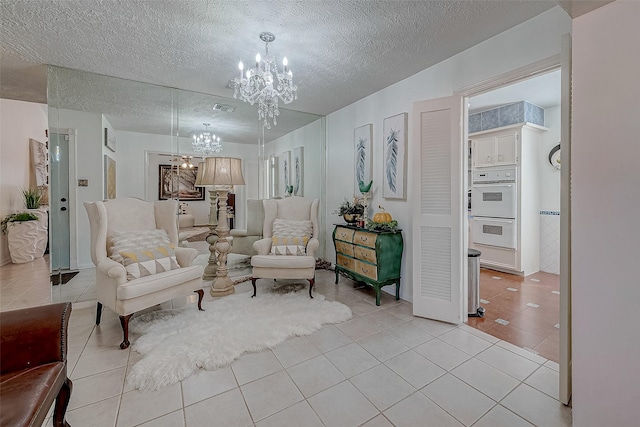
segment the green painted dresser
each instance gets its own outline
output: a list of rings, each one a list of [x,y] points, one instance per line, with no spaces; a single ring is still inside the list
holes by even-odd
[[[336,253],[336,279],[334,283],[338,284],[340,272],[356,281],[365,283],[372,286],[376,292],[376,305],[380,306],[380,293],[383,286],[396,284],[396,301],[399,297],[401,264],[403,248],[403,241],[401,230],[393,232],[385,232],[373,231],[349,225],[336,225],[333,234],[333,240]]]

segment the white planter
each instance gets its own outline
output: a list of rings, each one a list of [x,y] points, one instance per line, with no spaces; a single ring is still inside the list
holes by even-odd
[[[38,241],[36,246],[39,257],[43,256],[47,246],[48,240],[48,214],[46,209],[28,209],[28,211],[38,217]]]
[[[8,245],[11,259],[13,263],[24,263],[33,261],[34,259],[42,257],[44,253],[44,248],[41,243],[42,230],[39,228],[40,221],[31,220],[33,221],[15,222],[9,223],[7,229]]]

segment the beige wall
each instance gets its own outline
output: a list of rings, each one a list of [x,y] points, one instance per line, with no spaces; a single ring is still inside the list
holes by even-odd
[[[640,281],[638,271],[638,257],[640,197],[640,101],[640,57],[638,45],[640,38],[640,1],[617,1],[573,20],[573,103],[572,156],[572,276],[573,374],[573,420],[575,426],[637,426],[640,419],[640,335],[637,324],[640,301]]]
[[[21,191],[29,187],[30,169],[29,138],[34,139],[44,143],[47,139],[45,133],[47,126],[47,105],[4,99],[0,99],[0,218],[19,210],[24,209],[23,197]],[[10,262],[6,236],[0,234],[0,265]]]

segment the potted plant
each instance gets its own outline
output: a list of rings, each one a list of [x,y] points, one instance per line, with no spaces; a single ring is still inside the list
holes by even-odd
[[[29,212],[37,217],[38,221],[37,233],[38,237],[37,248],[36,253],[43,252],[46,250],[48,239],[48,213],[46,208],[41,208],[44,193],[42,188],[37,187],[23,190],[22,192],[25,206],[29,211]]]
[[[26,209],[38,209],[41,204],[42,194],[40,188],[30,188],[22,191]]]
[[[31,212],[19,212],[8,215],[1,222],[2,234],[7,234],[10,256],[13,263],[23,263],[32,261],[43,256],[44,252],[44,248],[40,243],[41,237],[41,233],[39,229],[39,217]]]
[[[341,203],[337,209],[332,212],[333,214],[338,215],[343,217],[346,222],[351,224],[356,222],[359,217],[364,213],[364,206],[360,198],[355,195],[352,202],[346,199]]]

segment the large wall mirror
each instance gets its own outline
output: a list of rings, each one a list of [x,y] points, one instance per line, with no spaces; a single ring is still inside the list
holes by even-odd
[[[58,67],[50,66],[48,71],[51,237],[50,246],[52,271],[91,268],[89,222],[82,203],[116,197],[135,197],[147,200],[158,200],[163,197],[178,198],[177,193],[162,194],[162,185],[167,166],[176,168],[183,181],[189,183],[189,164],[196,166],[205,156],[193,149],[193,136],[208,130],[220,137],[222,151],[211,156],[241,157],[246,185],[235,188],[234,228],[244,228],[246,224],[246,200],[286,196],[287,188],[296,187],[293,193],[324,201],[325,139],[325,119],[319,116],[281,108],[277,125],[265,130],[258,120],[257,108],[232,98],[225,98]],[[207,191],[200,195],[186,189],[180,196],[193,217],[195,226],[206,226],[209,221],[209,195]],[[324,229],[324,216],[321,209],[321,229]]]

